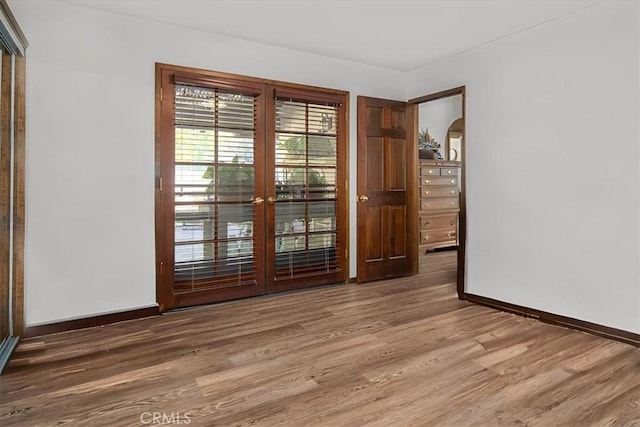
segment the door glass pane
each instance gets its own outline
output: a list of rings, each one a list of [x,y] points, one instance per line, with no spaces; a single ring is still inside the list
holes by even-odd
[[[316,273],[321,274],[338,269],[337,257],[336,219],[337,147],[337,108],[333,106],[318,105],[311,103],[278,100],[276,107],[275,170],[275,276],[280,279],[293,278]]]
[[[197,202],[205,202],[213,199],[214,194],[214,190],[210,176],[212,167],[210,166],[188,164],[184,165],[177,164],[175,167],[175,202],[186,202],[190,203]]]
[[[254,120],[255,98],[249,96],[187,85],[176,85],[175,134],[175,259],[174,272],[177,292],[242,282],[255,275],[253,230],[254,222],[254,209],[251,203],[255,185],[255,127]]]
[[[175,242],[184,242],[209,240],[213,238],[213,227],[215,216],[215,206],[211,204],[209,205],[177,205],[175,208]]]

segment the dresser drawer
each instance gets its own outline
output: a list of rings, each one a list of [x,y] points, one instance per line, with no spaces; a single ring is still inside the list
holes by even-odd
[[[434,216],[424,216],[424,215],[420,217],[420,230],[448,229],[449,231],[457,229],[458,217],[457,213],[452,215]]]
[[[421,199],[420,204],[420,210],[446,209],[459,209],[459,201],[458,197],[441,197],[439,198],[431,198]]]
[[[423,166],[420,169],[420,175],[425,176],[438,176],[442,173],[441,172],[439,167],[435,167]]]
[[[459,173],[459,168],[441,168],[440,171],[440,175],[443,176],[457,176]]]
[[[457,188],[437,187],[420,187],[420,198],[439,197],[458,197],[458,192]]]
[[[454,176],[455,177],[443,176],[423,176],[420,180],[420,185],[425,186],[450,186],[457,187],[458,182],[458,178]]]
[[[457,231],[454,229],[445,230],[439,229],[441,230],[425,231],[421,231],[420,245],[434,245],[444,243],[450,243],[455,244],[457,241]]]

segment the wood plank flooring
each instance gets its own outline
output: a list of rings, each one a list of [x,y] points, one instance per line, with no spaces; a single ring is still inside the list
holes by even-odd
[[[640,350],[629,345],[546,324],[457,300],[455,290],[455,251],[421,255],[421,273],[415,277],[358,285],[342,285],[239,301],[169,313],[162,316],[24,340],[0,381],[0,425],[134,426],[179,423],[201,426],[489,426],[512,425],[547,426],[640,426]]]

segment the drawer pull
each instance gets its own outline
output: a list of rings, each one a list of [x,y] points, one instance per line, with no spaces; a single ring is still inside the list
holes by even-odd
[[[428,170],[428,174],[431,174],[429,175],[433,174],[433,170]]]
[[[449,174],[452,174],[452,172],[453,171],[449,170],[448,169],[447,174],[451,175]]]
[[[424,181],[424,184],[429,184],[431,181],[427,179],[427,180]]]
[[[428,240],[429,236],[428,238],[428,235],[425,235],[424,238],[424,240]]]
[[[451,190],[450,193],[450,194],[454,195],[455,194],[455,190]]]
[[[454,237],[455,236],[455,232],[448,232],[447,235],[448,238]]]
[[[455,182],[455,179],[453,179],[449,182],[452,184],[455,184],[456,180]]]
[[[430,221],[425,221],[425,223],[427,226],[430,225]]]
[[[425,191],[425,195],[429,195],[432,193],[429,191]]]
[[[452,203],[451,201],[450,206],[452,206],[453,208],[454,204],[453,201]]]
[[[454,225],[454,221],[452,219],[449,223],[450,225]]]

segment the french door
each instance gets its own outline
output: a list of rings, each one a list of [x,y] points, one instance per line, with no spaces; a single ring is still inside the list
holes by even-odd
[[[338,184],[346,182],[344,163],[345,93],[318,93],[308,88],[281,86],[255,79],[236,77],[158,64],[158,80],[156,162],[157,171],[156,210],[157,295],[163,309],[232,299],[297,288],[344,281],[346,274],[345,250],[346,234],[346,202]]]

